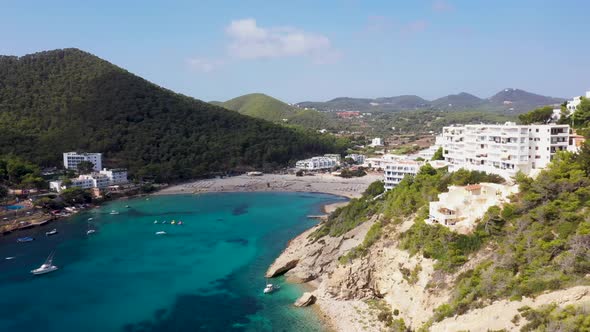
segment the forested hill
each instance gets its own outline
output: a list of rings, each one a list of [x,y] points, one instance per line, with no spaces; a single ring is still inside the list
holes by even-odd
[[[285,123],[288,125],[296,125],[308,128],[319,129],[332,127],[334,124],[326,115],[314,110],[301,109],[290,105],[273,97],[260,93],[252,93],[234,98],[225,102],[212,102],[212,103],[248,116],[258,118],[277,123]]]
[[[65,49],[37,53],[20,57],[0,56],[0,154],[14,154],[44,166],[56,166],[60,164],[62,151],[78,150],[104,153],[107,166],[123,166],[139,176],[149,176],[161,180],[171,181],[202,176],[207,174],[235,169],[268,168],[286,164],[294,159],[317,153],[338,152],[341,148],[333,138],[281,127],[261,120],[251,118],[162,88],[90,54],[77,49]]]

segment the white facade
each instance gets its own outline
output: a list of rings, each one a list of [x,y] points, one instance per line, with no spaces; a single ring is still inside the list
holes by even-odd
[[[80,162],[84,161],[88,161],[92,162],[94,166],[93,169],[96,171],[100,171],[102,168],[102,153],[83,153],[71,152],[63,153],[63,157],[64,167],[67,169],[77,170],[77,166]]]
[[[373,138],[371,142],[370,146],[374,147],[379,146],[383,146],[383,142],[382,138]]]
[[[50,181],[49,184],[49,189],[52,191],[60,193],[63,188],[62,187],[62,181],[60,180],[56,180],[58,181]]]
[[[581,102],[582,98],[581,96],[577,96],[572,98],[572,100],[568,101],[567,102],[566,107],[570,115],[574,112],[576,111],[577,107]],[[590,98],[590,91],[586,91],[585,98]]]
[[[511,194],[518,192],[518,186],[508,186],[491,183],[483,183],[479,184],[464,186],[450,186],[448,192],[439,194],[438,201],[429,203],[429,218],[425,221],[428,223],[437,223],[459,231],[465,233],[473,229],[477,220],[480,219],[491,206],[501,206],[506,202]]]
[[[336,165],[340,165],[341,160],[341,156],[338,154],[325,154],[324,157],[332,159],[336,162]]]
[[[425,163],[423,162],[411,160],[387,160],[383,161],[384,175],[385,177],[384,182],[384,186],[386,190],[390,190],[402,181],[404,177],[408,175],[413,176],[417,174],[420,169]]]
[[[128,182],[127,175],[127,170],[125,169],[106,169],[106,168],[102,170],[99,173],[105,175],[109,180],[110,185],[123,184],[124,184]]]
[[[345,159],[350,159],[354,160],[355,164],[364,164],[365,162],[365,156],[360,154],[348,154],[350,155],[346,155]]]
[[[336,160],[332,158],[321,156],[323,157],[315,157],[303,160],[297,161],[296,166],[297,169],[313,171],[316,170],[321,170],[330,169],[338,165],[337,164]]]
[[[517,125],[513,123],[507,123],[503,125],[472,125],[443,127],[443,146],[445,159],[449,164],[449,171],[453,172],[463,168],[469,170],[482,171],[499,175],[508,179],[516,175],[518,171],[529,174],[535,170],[545,168],[556,152],[568,149],[570,130],[568,125]]]

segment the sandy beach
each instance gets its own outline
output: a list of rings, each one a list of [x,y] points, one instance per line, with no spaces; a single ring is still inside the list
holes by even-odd
[[[261,176],[253,176],[243,175],[225,178],[201,180],[172,186],[161,190],[156,193],[157,195],[180,194],[193,194],[213,192],[273,192],[317,192],[331,194],[351,198],[360,197],[370,183],[383,179],[383,174],[371,174],[358,178],[343,178],[327,174],[319,174],[311,176],[306,176],[298,177],[294,175],[286,174],[265,174]]]

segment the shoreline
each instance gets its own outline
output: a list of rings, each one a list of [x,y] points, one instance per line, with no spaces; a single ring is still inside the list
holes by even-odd
[[[153,195],[195,194],[208,193],[231,192],[294,192],[317,193],[329,194],[350,199],[360,197],[364,191],[371,183],[382,179],[383,175],[379,173],[377,174],[368,174],[365,176],[357,178],[343,178],[327,174],[319,174],[311,176],[303,176],[299,177],[289,174],[265,174],[261,176],[254,176],[242,175],[222,178],[199,180],[184,183],[168,187],[151,194]]]

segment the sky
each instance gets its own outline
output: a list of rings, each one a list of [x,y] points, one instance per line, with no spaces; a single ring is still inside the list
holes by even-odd
[[[338,97],[382,97],[411,94],[431,99],[454,93],[467,92],[486,98],[505,88],[519,88],[539,94],[568,98],[590,89],[590,0],[391,0],[387,1],[355,0],[260,0],[126,1],[120,0],[82,1],[78,0],[24,1],[0,0],[0,54],[19,56],[45,50],[75,47],[96,55],[166,88],[206,101],[217,100],[224,101],[246,93],[262,92],[288,102],[323,101]]]

